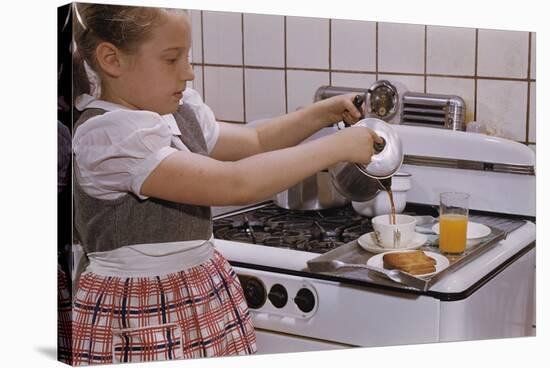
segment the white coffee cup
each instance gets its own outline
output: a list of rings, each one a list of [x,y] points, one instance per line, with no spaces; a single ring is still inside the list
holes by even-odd
[[[374,230],[377,243],[384,248],[403,248],[408,246],[414,237],[416,226],[416,218],[412,216],[400,214],[395,214],[395,224],[391,224],[391,214],[385,214],[373,218],[372,223]]]

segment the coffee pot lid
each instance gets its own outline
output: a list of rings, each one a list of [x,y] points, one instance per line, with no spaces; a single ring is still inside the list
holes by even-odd
[[[394,129],[387,123],[382,120],[375,118],[366,118],[353,125],[359,127],[363,126],[371,129],[380,137],[384,140],[384,146],[377,148],[381,151],[373,153],[370,163],[366,165],[360,164],[357,165],[361,171],[370,177],[378,179],[383,179],[391,177],[400,169],[403,162],[403,152],[401,140]]]

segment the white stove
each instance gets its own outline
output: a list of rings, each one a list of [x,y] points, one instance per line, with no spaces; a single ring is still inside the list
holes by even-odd
[[[215,245],[233,265],[241,280],[257,332],[259,353],[310,351],[361,346],[378,346],[526,336],[535,335],[535,156],[529,148],[512,141],[470,133],[418,127],[395,126],[404,144],[405,160],[402,170],[412,174],[412,186],[406,210],[420,214],[432,214],[436,209],[438,193],[445,191],[468,191],[471,195],[471,214],[487,216],[509,233],[507,237],[472,261],[446,275],[425,292],[401,288],[366,278],[346,278],[311,272],[307,267],[307,262],[358,237],[369,230],[370,220],[354,213],[351,206],[315,212],[290,211],[277,208],[272,202],[241,209],[215,208],[218,215],[214,220]]]

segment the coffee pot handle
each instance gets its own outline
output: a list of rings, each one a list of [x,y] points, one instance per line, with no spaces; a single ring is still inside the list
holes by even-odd
[[[365,96],[361,94],[357,94],[354,98],[353,103],[354,105],[358,110],[361,114],[361,119],[364,118],[364,114],[362,109],[362,105],[365,100]],[[386,144],[386,142],[383,137],[381,137],[382,141],[382,143],[374,143],[374,148],[375,154],[381,153]]]
[[[364,119],[365,118],[365,114],[364,114],[362,109],[362,105],[365,100],[365,96],[362,94],[358,94],[354,97],[353,102],[353,104],[359,112],[360,114],[360,119]],[[342,122],[346,128],[351,126],[352,125],[344,121],[342,121]],[[335,126],[339,129],[340,129],[339,125],[335,123]]]
[[[364,113],[362,109],[362,105],[365,100],[365,95],[362,94],[358,94],[354,97],[353,102],[354,105],[360,113],[361,114],[360,118],[362,119],[365,117]]]
[[[365,95],[363,94],[357,94],[354,98],[353,100],[353,104],[360,113],[360,119],[364,119],[365,118],[365,114],[364,114],[362,109],[362,105],[365,100]],[[350,127],[351,125],[344,121],[342,121],[345,127]],[[341,128],[336,123],[335,126],[339,129]]]

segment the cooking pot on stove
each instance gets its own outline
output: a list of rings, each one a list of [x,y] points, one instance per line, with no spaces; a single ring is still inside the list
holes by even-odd
[[[323,170],[309,177],[286,190],[276,194],[273,198],[274,203],[278,206],[283,208],[295,210],[317,210],[343,206],[351,201],[341,194],[333,185],[328,170]]]
[[[279,207],[291,210],[319,210],[337,207],[350,203],[350,200],[342,195],[333,185],[327,168],[309,177],[287,189],[273,196],[272,199],[275,205]],[[304,141],[305,142],[332,134],[338,130],[335,126],[322,129]],[[260,120],[250,123],[251,126],[256,126],[265,122]]]
[[[375,132],[383,140],[383,144],[375,144],[374,149],[374,153],[369,164],[365,165],[356,163],[344,162],[339,163],[329,168],[329,172],[332,182],[338,191],[345,197],[354,201],[361,202],[368,201],[375,197],[378,192],[391,187],[391,178],[401,167],[403,160],[403,153],[401,140],[397,134],[391,126],[382,120],[375,118],[366,118],[353,125],[355,127],[364,127],[369,128]]]

